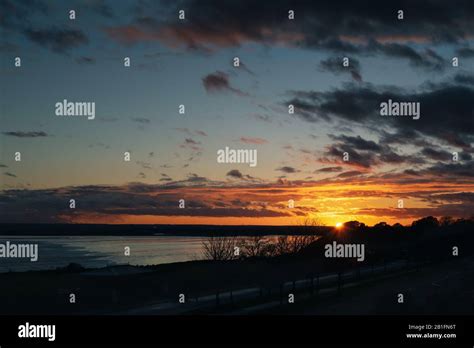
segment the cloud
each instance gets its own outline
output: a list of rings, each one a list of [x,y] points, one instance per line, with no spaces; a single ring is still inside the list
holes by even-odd
[[[355,81],[360,82],[362,81],[360,70],[360,64],[358,60],[354,58],[349,59],[349,66],[347,67],[343,66],[343,62],[342,58],[330,57],[325,60],[322,60],[319,65],[321,70],[331,72],[337,75],[342,74],[349,74]]]
[[[382,145],[371,140],[367,140],[358,135],[356,137],[344,135],[337,136],[329,135],[330,138],[338,142],[327,146],[323,157],[319,159],[320,162],[325,163],[341,164],[359,167],[367,169],[376,166],[387,164],[399,164],[403,163],[418,164],[425,163],[422,158],[412,155],[400,155],[390,146],[386,144]],[[347,156],[347,160],[343,159]]]
[[[227,176],[234,177],[232,178],[237,178],[241,179],[243,177],[242,173],[238,170],[235,169],[230,171],[225,175]]]
[[[292,216],[296,213],[277,208],[278,203],[286,197],[284,193],[276,194],[269,198],[266,193],[258,190],[253,193],[247,193],[238,187],[233,188],[216,186],[211,190],[205,187],[209,180],[191,172],[187,180],[192,181],[195,186],[191,188],[181,182],[166,182],[159,185],[155,185],[140,183],[131,183],[119,186],[94,185],[31,190],[5,190],[0,193],[0,222],[14,222],[25,221],[24,211],[30,211],[28,222],[77,222],[94,221],[99,216],[105,219],[101,221],[116,222],[125,215],[141,216],[146,215],[153,216],[157,218],[168,216],[225,217],[273,217]],[[72,196],[83,203],[73,211],[67,208],[66,203]],[[179,209],[178,202],[183,197],[186,201],[186,209]],[[144,177],[144,172],[138,175]]]
[[[6,176],[12,177],[16,178],[17,176],[15,174],[8,172],[7,172],[2,173]]]
[[[366,140],[364,139],[360,136],[359,135],[355,137],[343,135],[338,136],[330,135],[329,136],[329,137],[342,143],[352,148],[359,150],[376,151],[380,151],[382,147],[375,142],[370,140]]]
[[[230,83],[228,74],[220,71],[205,76],[202,80],[205,89],[208,93],[225,92],[231,92],[237,95],[242,96],[248,96],[248,94],[243,92],[242,91],[231,86]]]
[[[30,138],[43,137],[47,137],[50,136],[46,133],[42,131],[31,131],[27,132],[21,131],[9,131],[7,132],[2,132],[2,134],[9,136],[11,136],[21,138]]]
[[[202,142],[196,141],[195,140],[190,138],[186,138],[185,141],[186,144],[193,145],[200,145],[201,143]]]
[[[474,48],[466,47],[464,47],[457,49],[457,51],[456,51],[459,56],[466,58],[470,58],[474,57]]]
[[[450,177],[454,180],[455,178],[466,177],[474,178],[474,161],[470,161],[465,163],[438,163],[432,166],[427,169],[421,171],[421,173],[426,174],[433,176],[446,177]]]
[[[376,42],[371,42],[368,47],[368,50],[377,53],[381,53],[389,57],[407,59],[412,66],[429,70],[433,70],[440,71],[444,69],[445,63],[443,58],[437,54],[434,50],[427,48],[420,53],[408,45],[397,43],[380,44]]]
[[[201,130],[195,130],[195,133],[201,136],[208,136],[207,133]]]
[[[203,136],[208,136],[207,133],[201,130],[193,130],[186,128],[180,127],[182,128],[175,128],[176,130],[184,133],[190,136],[196,135]]]
[[[474,86],[474,75],[460,74],[456,74],[453,79],[455,83],[461,84]]]
[[[147,124],[151,123],[151,120],[150,119],[141,117],[136,117],[138,118],[132,118],[132,121],[138,123],[143,124]]]
[[[293,104],[295,108],[295,114],[301,119],[308,122],[315,122],[324,121],[330,123],[338,121],[347,121],[375,129],[379,129],[381,134],[388,135],[383,129],[391,128],[395,130],[397,134],[405,134],[410,131],[412,135],[418,134],[432,137],[454,146],[465,148],[469,148],[474,136],[474,103],[474,89],[468,86],[442,83],[438,85],[434,84],[419,92],[403,91],[396,87],[377,87],[370,84],[362,85],[347,84],[342,88],[324,92],[308,91],[290,91],[291,98],[282,104],[286,105]],[[414,120],[409,117],[380,117],[380,103],[390,100],[397,101],[414,101],[420,103],[420,119]],[[413,138],[409,141],[416,141],[419,139]]]
[[[331,173],[340,172],[344,169],[342,167],[338,166],[334,167],[328,167],[322,168],[318,170],[315,170],[314,173]]]
[[[63,29],[54,27],[49,29],[35,29],[29,28],[24,31],[25,36],[30,40],[57,53],[65,53],[71,49],[88,43],[89,41],[86,35],[81,30],[71,29]]]
[[[450,152],[442,150],[439,150],[431,148],[423,148],[422,153],[425,157],[426,156],[431,159],[439,161],[445,161],[452,160],[453,155]]]
[[[256,75],[253,71],[248,68],[246,64],[245,64],[241,61],[240,60],[240,64],[239,68],[251,75],[253,76],[257,76]],[[232,65],[233,67],[233,64]]]
[[[252,144],[259,145],[264,144],[268,142],[266,139],[255,137],[242,137],[241,136],[240,141],[247,144]]]
[[[280,171],[289,174],[300,172],[301,171],[293,167],[288,166],[284,166],[276,169],[278,171]]]
[[[173,181],[171,177],[165,173],[161,173],[161,178],[158,180],[164,182],[169,182]]]
[[[153,169],[151,165],[151,163],[142,161],[136,161],[136,165],[137,164],[143,168],[143,169],[147,169],[149,170]]]
[[[275,0],[270,8],[265,2],[255,2],[250,0],[234,1],[213,1],[185,0],[175,4],[167,3],[167,12],[157,5],[154,10],[160,13],[160,17],[148,15],[153,12],[152,4],[140,5],[140,15],[127,24],[107,28],[106,32],[116,41],[127,44],[146,41],[158,41],[174,49],[183,47],[189,50],[211,52],[216,50],[256,43],[264,45],[281,45],[311,49],[325,50],[342,53],[370,53],[382,54],[409,60],[413,66],[432,69],[439,68],[437,55],[427,51],[417,52],[407,44],[428,45],[443,43],[456,43],[471,38],[474,31],[474,12],[470,0],[461,0],[455,5],[434,0],[412,3],[408,8],[404,0],[393,0],[389,9],[383,2],[364,5],[348,0],[334,2],[300,1],[291,4],[291,9],[295,10],[295,20],[288,20],[288,1]],[[179,21],[176,14],[179,9],[185,9],[187,14],[186,21]],[[405,9],[405,21],[396,20],[397,9]]]
[[[5,189],[0,192],[0,222],[33,222],[114,223],[118,222],[129,223],[126,216],[142,216],[153,217],[159,223],[161,217],[183,217],[187,216],[204,217],[287,217],[304,216],[315,207],[302,205],[300,210],[289,210],[285,208],[289,196],[301,202],[314,200],[315,194],[325,202],[325,211],[337,214],[333,209],[341,206],[341,198],[349,198],[346,203],[355,202],[360,198],[364,200],[364,208],[354,205],[350,215],[361,215],[362,219],[370,215],[375,216],[392,215],[392,208],[380,208],[379,201],[372,203],[366,197],[387,198],[396,203],[396,197],[410,197],[410,201],[423,201],[429,205],[425,208],[398,209],[395,213],[398,219],[438,214],[442,215],[465,216],[473,211],[472,194],[468,194],[474,179],[473,163],[466,163],[454,166],[435,165],[418,176],[405,174],[398,172],[371,175],[363,171],[345,171],[341,176],[317,181],[295,180],[290,182],[284,178],[272,183],[247,179],[243,173],[229,171],[230,177],[238,180],[214,181],[194,173],[189,173],[184,180],[172,181],[167,174],[162,173],[158,184],[150,184],[135,182],[122,185],[96,185],[72,186],[44,189]],[[75,210],[69,210],[66,203],[71,196],[82,202]],[[376,186],[355,186],[363,173],[365,180]],[[186,199],[186,209],[179,209],[177,205],[179,199]],[[30,213],[25,217],[25,210]]]
[[[95,58],[84,56],[82,56],[75,59],[77,63],[82,65],[87,64],[94,64],[96,62]]]
[[[328,145],[326,151],[324,154],[326,156],[319,159],[321,163],[341,164],[355,166],[365,168],[369,168],[375,165],[379,162],[375,153],[369,152],[359,152],[346,145],[342,144]],[[344,161],[343,159],[346,155],[346,153],[349,154],[348,161]]]
[[[338,177],[343,178],[345,178],[352,177],[362,175],[360,174],[364,174],[363,172],[359,171],[349,171],[342,173],[336,176]]]

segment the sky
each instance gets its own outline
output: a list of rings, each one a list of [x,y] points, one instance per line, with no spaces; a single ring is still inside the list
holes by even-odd
[[[345,1],[255,1],[241,0],[127,1],[24,1],[0,0],[1,57],[0,76],[0,222],[51,223],[100,223],[243,224],[294,225],[309,217],[329,225],[356,219],[369,225],[380,222],[408,224],[424,216],[467,218],[474,214],[474,3],[470,1],[393,1],[380,3]],[[56,116],[55,105],[65,99],[74,102],[95,102],[95,118]],[[389,101],[420,103],[420,118],[380,116],[380,103]],[[224,148],[257,150],[257,165],[217,162],[217,151]],[[124,67],[124,57],[130,57],[130,67]],[[131,161],[124,161],[124,152],[131,153]],[[185,115],[178,113],[180,104],[185,105]],[[241,59],[238,68],[232,64],[235,57]],[[342,66],[344,57],[349,58],[349,67]],[[21,67],[15,66],[15,57],[21,58]],[[15,161],[15,152],[21,152],[21,161]],[[287,112],[290,104],[294,106],[294,115]],[[288,19],[289,10],[294,10],[294,19]],[[75,209],[70,208],[70,199],[75,199]],[[70,10],[75,10],[75,19],[70,19]],[[184,10],[184,19],[179,18],[179,10]],[[458,58],[458,66],[453,66],[453,57]]]

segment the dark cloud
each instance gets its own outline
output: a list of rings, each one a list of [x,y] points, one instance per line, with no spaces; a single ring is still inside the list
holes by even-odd
[[[474,203],[474,192],[461,192],[457,193],[450,193],[438,194],[433,197],[435,199],[439,201],[445,201],[463,203]]]
[[[443,161],[452,160],[453,155],[449,152],[444,150],[439,149],[441,150],[430,148],[423,148],[422,153],[425,157],[426,156],[431,159],[439,161]]]
[[[328,167],[322,168],[318,170],[314,171],[314,173],[331,173],[340,172],[344,169],[342,167],[338,166],[334,167]]]
[[[341,178],[346,178],[351,177],[358,176],[365,173],[359,171],[349,171],[342,173],[336,176],[338,177]]]
[[[190,173],[187,180],[190,182],[207,182],[208,180],[207,178],[203,177],[200,176],[194,173]]]
[[[168,2],[165,13],[158,5],[153,9],[162,16],[151,16],[153,4],[142,5],[136,19],[125,25],[107,28],[106,32],[114,39],[126,43],[145,41],[158,41],[175,48],[180,45],[190,50],[210,52],[220,48],[236,47],[250,43],[258,43],[266,45],[290,45],[303,48],[327,50],[342,53],[382,54],[393,57],[407,59],[413,66],[431,69],[441,69],[440,58],[434,51],[423,49],[417,51],[408,44],[429,45],[443,43],[454,43],[469,39],[474,34],[474,6],[471,0],[458,0],[455,5],[437,0],[412,2],[408,6],[405,0],[392,0],[389,7],[384,3],[361,3],[348,0],[325,2],[306,0],[291,2],[283,0],[272,1],[272,6],[268,6],[265,2],[249,0],[233,1],[219,1],[186,0],[175,3]],[[179,9],[185,9],[187,14],[186,21],[179,21],[176,14]],[[402,22],[396,18],[398,9],[405,10],[405,18]],[[288,9],[295,10],[295,20],[288,20]]]
[[[76,58],[76,62],[79,64],[83,65],[84,64],[93,64],[97,61],[94,58],[85,56],[81,56],[81,57]]]
[[[371,152],[359,152],[353,149],[349,146],[344,144],[338,144],[334,145],[329,145],[324,155],[327,156],[320,159],[321,163],[333,163],[349,165],[361,167],[365,168],[369,168],[379,163],[376,154]],[[349,156],[347,161],[343,161],[346,152]]]
[[[12,177],[16,178],[17,176],[15,174],[8,172],[7,172],[2,173],[6,176]]]
[[[248,68],[246,64],[245,64],[241,61],[240,60],[240,64],[239,68],[251,75],[253,76],[257,76],[256,75],[253,71]]]
[[[208,93],[225,92],[231,92],[236,94],[240,96],[247,96],[249,95],[238,89],[231,86],[229,79],[229,75],[220,71],[205,76],[202,80],[204,87]]]
[[[305,91],[295,91],[289,92],[293,97],[283,104],[295,104],[295,115],[308,122],[316,122],[322,120],[329,122],[342,121],[348,121],[380,129],[384,126],[395,130],[397,134],[403,134],[407,132],[416,133],[437,138],[454,146],[468,148],[474,139],[474,89],[467,86],[449,84],[433,85],[428,89],[417,92],[406,92],[394,87],[389,88],[375,87],[371,85],[359,86],[361,85],[348,84],[343,88],[325,92]],[[380,117],[380,103],[390,100],[395,101],[420,102],[420,119],[414,120],[410,117]],[[414,137],[411,141],[417,141]]]
[[[194,141],[196,140],[190,138],[186,138],[185,141],[186,144],[195,145],[199,145],[202,144],[198,141]]]
[[[467,47],[463,47],[456,50],[457,54],[461,57],[467,58],[471,58],[474,57],[474,48]]]
[[[456,74],[453,80],[454,80],[455,83],[461,84],[474,86],[474,75],[470,74],[471,75],[463,74]]]
[[[141,183],[131,183],[121,186],[94,185],[30,190],[3,190],[0,194],[0,222],[25,222],[25,211],[28,211],[28,222],[72,222],[75,217],[83,215],[88,220],[98,215],[106,216],[110,219],[123,214],[130,215],[176,216],[231,217],[266,217],[291,216],[290,212],[273,210],[265,204],[252,204],[259,206],[253,209],[231,203],[239,196],[239,191],[234,192],[229,198],[223,198],[222,193],[228,192],[229,188],[222,188],[222,192],[211,196],[208,188],[204,188],[198,191],[190,191],[184,186],[173,185],[173,183],[165,183],[158,185],[152,185]],[[68,207],[68,202],[71,196],[82,203],[72,212]],[[190,173],[188,179],[195,181],[206,181],[206,179]],[[178,205],[179,199],[186,199],[186,209],[179,209]],[[273,200],[281,200],[280,195]],[[143,177],[145,173],[138,173]],[[255,202],[260,200],[255,198]]]
[[[381,53],[389,57],[407,59],[412,66],[432,70],[440,71],[444,69],[445,65],[444,59],[433,50],[427,48],[421,53],[409,46],[404,44],[395,43],[383,44],[379,44],[375,42],[373,42],[367,47],[368,51],[372,51],[376,53]]]
[[[405,163],[420,164],[424,162],[421,158],[410,155],[399,155],[393,148],[386,144],[382,145],[371,140],[364,139],[360,136],[353,137],[353,136],[342,135],[338,136],[330,135],[328,136],[338,142],[328,146],[324,155],[324,157],[319,160],[324,163],[336,163],[367,168],[378,165],[387,164],[398,164]],[[343,160],[345,152],[348,154],[348,161]]]
[[[434,176],[449,177],[455,178],[458,177],[469,177],[474,178],[474,161],[470,161],[465,163],[439,163],[421,172]]]
[[[88,38],[81,30],[71,29],[63,29],[54,27],[49,29],[34,29],[30,28],[25,30],[24,33],[29,40],[58,53],[64,53],[75,47],[88,43]]]
[[[241,179],[243,176],[241,172],[239,170],[235,169],[230,171],[225,175],[227,176],[234,177],[232,178],[237,178]]]
[[[284,166],[276,169],[278,171],[280,171],[288,174],[300,172],[301,171],[293,167],[288,166]]]
[[[474,176],[474,161],[470,160],[465,160],[467,161],[461,163],[459,162],[443,163],[439,162],[424,169],[416,170],[411,169],[409,170],[404,170],[407,174],[415,176],[421,176],[426,178],[430,181],[437,180],[447,180],[450,182],[466,181],[466,180],[470,182]]]
[[[376,151],[380,151],[382,147],[375,142],[370,140],[366,140],[359,136],[354,137],[350,136],[342,135],[339,136],[329,135],[332,139],[339,141],[352,148],[359,150]]]
[[[31,131],[27,132],[19,131],[9,131],[7,132],[2,132],[2,134],[9,136],[11,136],[21,138],[30,138],[43,137],[47,137],[50,136],[46,133],[42,131]]]
[[[350,58],[348,67],[343,66],[343,61],[342,57],[330,57],[320,62],[320,70],[331,72],[335,74],[350,74],[353,79],[358,82],[362,81],[360,70],[360,64],[358,60],[354,58]]]

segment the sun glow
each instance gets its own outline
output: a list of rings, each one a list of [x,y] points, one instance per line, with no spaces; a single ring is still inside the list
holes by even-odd
[[[342,222],[337,222],[335,226],[335,227],[339,229],[342,228],[343,224]]]

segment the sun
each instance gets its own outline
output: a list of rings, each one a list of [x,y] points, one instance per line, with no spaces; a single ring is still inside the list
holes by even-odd
[[[339,229],[342,228],[343,224],[342,222],[337,222],[335,226],[335,227]]]

